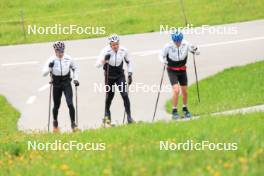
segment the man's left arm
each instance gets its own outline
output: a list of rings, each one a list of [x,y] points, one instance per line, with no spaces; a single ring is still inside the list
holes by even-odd
[[[192,44],[188,44],[188,49],[192,54],[199,55],[200,53],[197,46]]]
[[[131,59],[129,54],[127,50],[125,56],[125,58],[124,59],[127,65],[128,75],[128,84],[130,85],[132,82],[132,72],[133,74]]]
[[[73,72],[73,79],[75,86],[79,86],[79,67],[77,63],[76,65],[76,63],[72,58],[71,60],[71,65],[70,66]]]

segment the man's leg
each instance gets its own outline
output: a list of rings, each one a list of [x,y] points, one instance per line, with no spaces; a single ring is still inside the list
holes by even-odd
[[[179,75],[179,80],[181,87],[182,95],[183,107],[182,109],[185,117],[189,118],[191,117],[191,113],[189,111],[187,107],[187,102],[188,98],[187,87],[188,81],[187,76],[187,72],[185,72]]]
[[[178,103],[179,91],[180,91],[179,84],[174,84],[172,87],[173,94],[172,101],[173,108],[177,108]]]
[[[187,90],[187,86],[181,86],[182,97],[183,105],[183,106],[187,106],[187,101],[188,95]]]
[[[179,89],[179,84],[177,83],[178,84],[174,84],[172,87],[173,96],[172,97],[172,107],[173,105],[172,110],[172,118],[174,119],[178,119],[180,117],[178,113],[177,107],[178,103],[179,91],[180,87]]]
[[[71,121],[71,126],[73,130],[76,126],[77,128],[75,121],[75,109],[73,103],[73,93],[71,84],[70,83],[65,85],[64,86],[64,93],[66,100],[69,111],[69,113]]]
[[[123,76],[122,76],[118,79],[117,83],[116,83],[118,87],[123,100],[124,105],[126,113],[127,113],[127,119],[128,123],[133,123],[133,120],[131,116],[130,103],[130,102],[127,91],[126,86],[126,82],[124,74]]]
[[[111,104],[115,94],[114,86],[115,80],[111,79],[109,79],[108,84],[106,91],[107,91],[106,94],[105,109],[105,118],[106,118],[111,121],[111,114],[110,110]]]
[[[178,111],[177,112],[178,99],[179,93],[178,76],[176,72],[174,71],[168,70],[168,74],[170,82],[172,86],[172,107],[173,105],[172,110],[172,118],[175,119],[179,118]]]
[[[53,109],[53,126],[54,128],[58,128],[58,112],[61,102],[62,90],[60,86],[53,86],[53,100],[54,104]]]

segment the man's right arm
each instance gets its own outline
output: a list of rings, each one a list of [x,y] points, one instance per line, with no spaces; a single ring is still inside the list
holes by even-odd
[[[102,67],[105,63],[105,58],[106,52],[105,54],[105,49],[103,49],[99,55],[97,60],[95,66],[98,68]]]
[[[161,50],[159,58],[160,60],[163,64],[167,64],[167,60],[168,50],[168,45],[164,45],[166,46]]]
[[[49,58],[47,62],[45,64],[42,70],[42,74],[43,76],[47,76],[51,71],[51,70],[50,66],[52,65],[49,65],[53,63],[54,66],[54,61],[52,58]]]

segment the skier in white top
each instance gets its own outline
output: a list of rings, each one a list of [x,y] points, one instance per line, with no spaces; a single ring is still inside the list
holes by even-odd
[[[109,43],[110,44],[103,48],[103,49],[100,54],[96,63],[96,66],[99,68],[103,66],[105,77],[105,86],[106,84],[109,89],[105,89],[107,90],[106,94],[105,109],[105,116],[103,120],[104,125],[105,124],[111,124],[111,115],[110,108],[115,92],[114,87],[115,83],[118,87],[123,100],[125,109],[127,116],[127,120],[129,124],[134,122],[134,121],[131,116],[130,103],[129,97],[127,92],[125,75],[123,67],[123,65],[124,61],[127,65],[128,71],[128,84],[129,86],[132,82],[132,70],[131,59],[126,48],[120,46],[119,41],[119,36],[117,34],[113,34],[108,37]]]
[[[77,65],[72,58],[68,55],[64,53],[65,48],[65,44],[60,41],[53,43],[53,47],[55,51],[55,55],[49,58],[43,68],[43,76],[46,76],[50,74],[52,80],[51,82],[53,86],[53,100],[54,104],[53,109],[53,131],[55,132],[59,132],[58,121],[58,112],[61,102],[62,93],[64,93],[69,111],[71,122],[71,126],[73,131],[79,130],[78,129],[75,120],[75,109],[74,107],[72,97],[73,99],[73,93],[71,83],[72,78],[75,86],[79,86],[78,76],[79,74],[79,69]],[[71,71],[73,75],[71,78]]]
[[[183,35],[181,32],[177,31],[171,35],[172,42],[166,44],[162,51],[160,59],[161,59],[162,63],[167,65],[167,70],[170,82],[171,82],[172,87],[173,91],[172,104],[173,105],[172,116],[173,119],[178,119],[179,117],[178,111],[177,108],[178,102],[178,98],[180,90],[181,88],[183,102],[183,106],[182,110],[185,118],[191,118],[191,114],[188,109],[187,106],[187,88],[188,82],[186,69],[187,69],[186,65],[188,56],[189,51],[190,52],[197,55],[199,54],[197,46],[192,45],[188,41],[184,40],[183,39]]]

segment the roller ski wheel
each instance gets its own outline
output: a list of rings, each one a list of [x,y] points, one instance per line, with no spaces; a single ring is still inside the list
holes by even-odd
[[[53,123],[53,133],[60,133],[60,130],[58,126],[58,121],[54,120]]]
[[[71,126],[72,130],[72,132],[77,132],[81,131],[77,126],[74,121]]]
[[[54,127],[53,129],[53,133],[60,133],[60,129],[58,127]]]
[[[103,128],[107,128],[112,127],[111,121],[109,117],[110,116],[106,116],[103,118],[103,122],[102,126]]]

